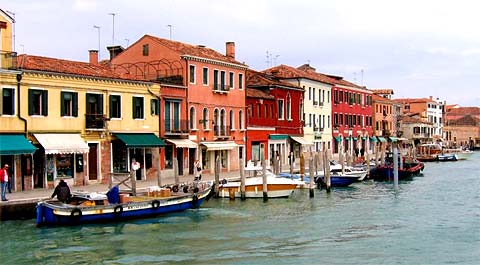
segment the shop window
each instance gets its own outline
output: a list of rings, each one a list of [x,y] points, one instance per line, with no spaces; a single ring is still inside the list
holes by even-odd
[[[56,177],[59,178],[73,178],[74,174],[74,155],[72,154],[57,154],[56,157],[56,173],[57,171]]]

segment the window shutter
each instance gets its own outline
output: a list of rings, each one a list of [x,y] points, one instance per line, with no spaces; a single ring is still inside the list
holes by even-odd
[[[33,104],[34,92],[33,90],[29,89],[28,98],[28,113],[30,116],[34,114],[34,108]]]
[[[62,90],[60,99],[61,111],[61,116],[65,116],[66,113],[64,101],[65,101],[65,91],[64,93]]]
[[[98,114],[102,114],[104,113],[103,110],[103,94],[99,94],[98,110]]]
[[[78,117],[78,93],[74,92],[76,93],[73,93],[72,104],[72,109],[73,107],[72,113],[73,111],[72,115],[75,117]]]
[[[42,92],[42,115],[44,116],[48,116],[48,92],[49,91],[45,90],[43,91]]]
[[[112,118],[113,118],[113,97],[111,94],[109,97],[109,117]]]
[[[137,118],[136,116],[135,109],[136,103],[136,99],[134,96],[132,99],[132,115],[133,119]]]

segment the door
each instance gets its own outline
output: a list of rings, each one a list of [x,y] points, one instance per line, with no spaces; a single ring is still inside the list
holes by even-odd
[[[187,149],[189,150],[189,157],[188,155],[189,163],[189,174],[194,174],[194,170],[195,156],[195,150],[196,149],[192,148]]]
[[[176,148],[176,156],[178,164],[178,173],[180,176],[184,174],[183,173],[184,169],[183,148]]]
[[[89,177],[88,179],[93,181],[98,180],[98,163],[97,159],[98,149],[98,144],[96,143],[88,143],[89,148],[88,159],[88,167]]]
[[[45,152],[44,154],[43,149],[40,148],[34,153],[33,158],[33,174],[34,188],[44,188],[45,179],[43,178],[46,176],[45,172],[46,166],[45,162],[46,162]],[[40,146],[35,146],[38,147]],[[53,176],[52,179],[53,181]]]

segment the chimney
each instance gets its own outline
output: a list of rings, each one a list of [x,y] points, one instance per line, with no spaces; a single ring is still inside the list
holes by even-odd
[[[235,59],[235,43],[233,42],[226,42],[226,56],[231,58],[234,59]]]
[[[111,46],[107,47],[107,49],[109,52],[110,56],[110,60],[111,60],[124,51],[124,48],[122,46],[118,45],[116,46]]]
[[[89,63],[91,64],[98,65],[98,50],[89,50]]]

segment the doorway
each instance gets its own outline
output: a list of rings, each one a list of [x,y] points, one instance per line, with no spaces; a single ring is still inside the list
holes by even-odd
[[[176,148],[176,156],[178,164],[178,173],[179,175],[183,175],[184,168],[183,149],[184,148]]]
[[[89,178],[87,178],[91,181],[95,181],[98,180],[98,166],[97,162],[98,154],[98,144],[96,143],[88,143],[89,148],[88,159],[88,169],[89,175],[88,173]]]

